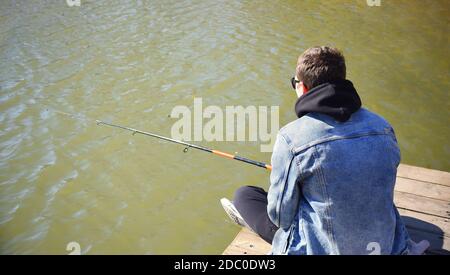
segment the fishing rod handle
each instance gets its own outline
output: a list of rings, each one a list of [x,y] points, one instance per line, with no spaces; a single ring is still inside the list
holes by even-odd
[[[272,170],[272,166],[265,163],[249,159],[247,159],[247,158],[235,155],[234,158],[234,159],[251,164],[264,168],[268,170]]]

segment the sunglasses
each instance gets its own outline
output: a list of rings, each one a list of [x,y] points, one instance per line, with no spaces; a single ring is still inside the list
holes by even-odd
[[[296,84],[302,82],[300,81],[295,79],[295,77],[292,77],[291,80],[291,84],[294,90],[296,89]]]

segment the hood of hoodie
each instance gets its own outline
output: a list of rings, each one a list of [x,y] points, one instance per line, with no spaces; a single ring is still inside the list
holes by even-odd
[[[360,109],[361,105],[361,100],[351,81],[347,80],[334,81],[336,82],[325,83],[315,87],[299,98],[298,99],[295,105],[295,112],[299,118],[311,112],[321,113],[333,117],[336,121],[344,122],[348,120],[354,112]]]

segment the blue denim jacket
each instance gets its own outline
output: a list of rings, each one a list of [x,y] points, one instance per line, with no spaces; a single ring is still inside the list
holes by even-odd
[[[383,118],[361,107],[345,122],[339,122],[324,114],[310,113],[288,124],[279,131],[271,160],[273,169],[270,178],[271,183],[268,194],[268,214],[273,223],[279,227],[272,244],[272,254],[370,254],[374,252],[384,254],[400,254],[407,253],[409,236],[394,204],[393,199],[397,168],[400,161],[400,153],[393,129]]]

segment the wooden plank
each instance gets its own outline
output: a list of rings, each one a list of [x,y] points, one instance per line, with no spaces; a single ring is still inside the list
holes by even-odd
[[[223,253],[223,255],[266,255],[270,252],[271,246],[254,233],[244,228],[237,234],[237,235],[231,244],[227,247]],[[450,255],[450,238],[441,236],[427,232],[410,228],[407,229],[411,237],[414,241],[418,242],[424,239],[430,241],[430,247],[427,251],[427,254],[439,254]],[[252,247],[251,244],[257,244]]]
[[[394,201],[397,206],[402,208],[407,209],[414,211],[437,216],[444,218],[450,218],[449,206],[449,202],[434,199],[420,196],[408,193],[401,192],[399,191],[395,191]]]
[[[271,249],[271,245],[266,242],[255,233],[245,228],[243,228],[238,234],[230,245],[226,249],[223,253],[225,255],[263,255],[269,253]]]
[[[443,171],[434,170],[425,168],[412,166],[403,164],[400,164],[397,171],[397,176],[400,177],[406,178],[428,182],[439,184],[447,186],[450,186],[450,173]]]
[[[450,202],[450,186],[441,185],[428,182],[414,180],[406,178],[397,177],[395,188],[396,191],[400,191],[406,193],[414,194],[430,198],[437,199],[445,201]]]

